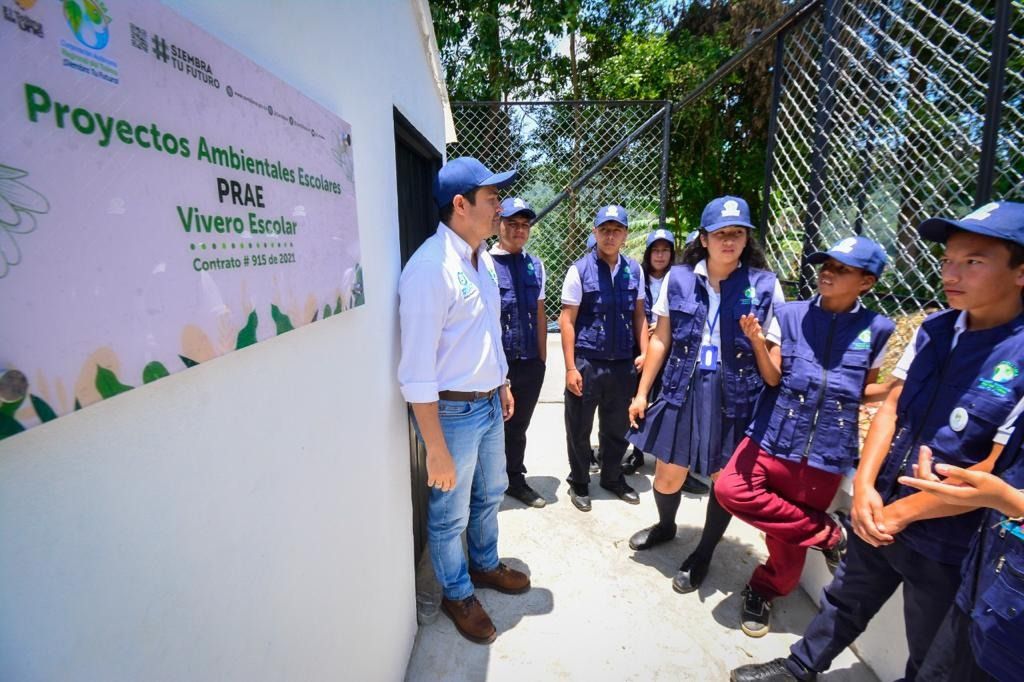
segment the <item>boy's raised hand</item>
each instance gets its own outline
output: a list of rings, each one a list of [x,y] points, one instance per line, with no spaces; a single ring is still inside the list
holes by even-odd
[[[766,338],[758,318],[752,313],[742,315],[739,322],[744,335],[752,342],[760,341],[765,342]]]

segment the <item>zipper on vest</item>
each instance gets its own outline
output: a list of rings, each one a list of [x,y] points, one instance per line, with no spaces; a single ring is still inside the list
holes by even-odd
[[[826,344],[824,361],[822,367],[821,385],[817,402],[810,426],[810,434],[802,457],[802,461],[806,461],[809,457],[809,453],[813,443],[816,427],[824,401],[827,384],[828,371],[827,368],[831,353],[831,348],[836,320],[838,314],[832,313]]]
[[[896,485],[898,481],[898,477],[905,474],[909,460],[919,446],[918,441],[923,430],[925,419],[921,419],[921,423],[917,427],[914,432],[911,440],[911,444],[903,458],[896,476],[890,490],[890,494],[896,491]],[[933,392],[930,398],[926,410],[922,413],[927,416],[931,411],[941,389],[943,379],[952,357],[952,347],[948,353],[946,358],[941,367],[936,388]]]

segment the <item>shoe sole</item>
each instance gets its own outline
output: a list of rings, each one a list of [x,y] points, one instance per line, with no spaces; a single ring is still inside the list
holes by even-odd
[[[489,644],[495,641],[497,633],[495,628],[489,636],[481,638],[473,635],[463,630],[458,623],[452,614],[442,605],[442,611],[451,621],[459,634],[469,641],[479,644]]]
[[[482,589],[491,589],[506,594],[513,595],[522,594],[530,590],[532,586],[529,582],[523,588],[513,589],[502,587],[491,583],[483,582],[477,582],[477,580],[471,578],[471,581],[474,587]]]
[[[516,500],[523,504],[527,507],[532,508],[544,508],[547,503],[542,497],[537,500],[531,501],[527,501],[517,496],[506,493],[506,497]]]
[[[770,632],[770,626],[764,626],[758,630],[754,630],[750,629],[745,625],[741,623],[741,629],[743,633],[752,638],[762,638]]]
[[[585,513],[589,513],[592,509],[593,508],[588,506],[586,507],[582,506],[573,501],[573,506],[579,510],[580,511]]]
[[[638,544],[634,544],[631,539],[628,544],[631,550],[636,551],[644,551],[669,542],[674,539],[674,535],[673,538],[668,538],[651,542],[647,542]]]
[[[688,589],[684,589],[679,586],[674,580],[672,583],[672,587],[674,591],[680,594],[689,594],[694,592],[699,589],[699,584],[695,586],[692,586]]]

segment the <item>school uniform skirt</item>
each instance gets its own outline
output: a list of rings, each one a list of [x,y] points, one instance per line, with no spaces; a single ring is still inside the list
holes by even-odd
[[[720,371],[705,371],[698,368],[694,373],[684,405],[677,407],[660,398],[650,405],[638,429],[631,430],[627,437],[629,441],[643,452],[651,454],[664,462],[688,468],[699,474],[708,475],[718,472],[725,466],[743,435],[747,424],[724,416]]]

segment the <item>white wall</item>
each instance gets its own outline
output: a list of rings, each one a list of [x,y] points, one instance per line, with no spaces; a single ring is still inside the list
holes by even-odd
[[[170,6],[352,124],[359,222],[367,296],[367,305],[202,365],[0,442],[0,680],[297,680],[402,678],[415,633],[411,515],[405,408],[394,380],[397,348],[396,292],[399,264],[392,114],[394,105],[441,150],[444,143],[444,117],[412,1],[277,2],[173,0]]]

